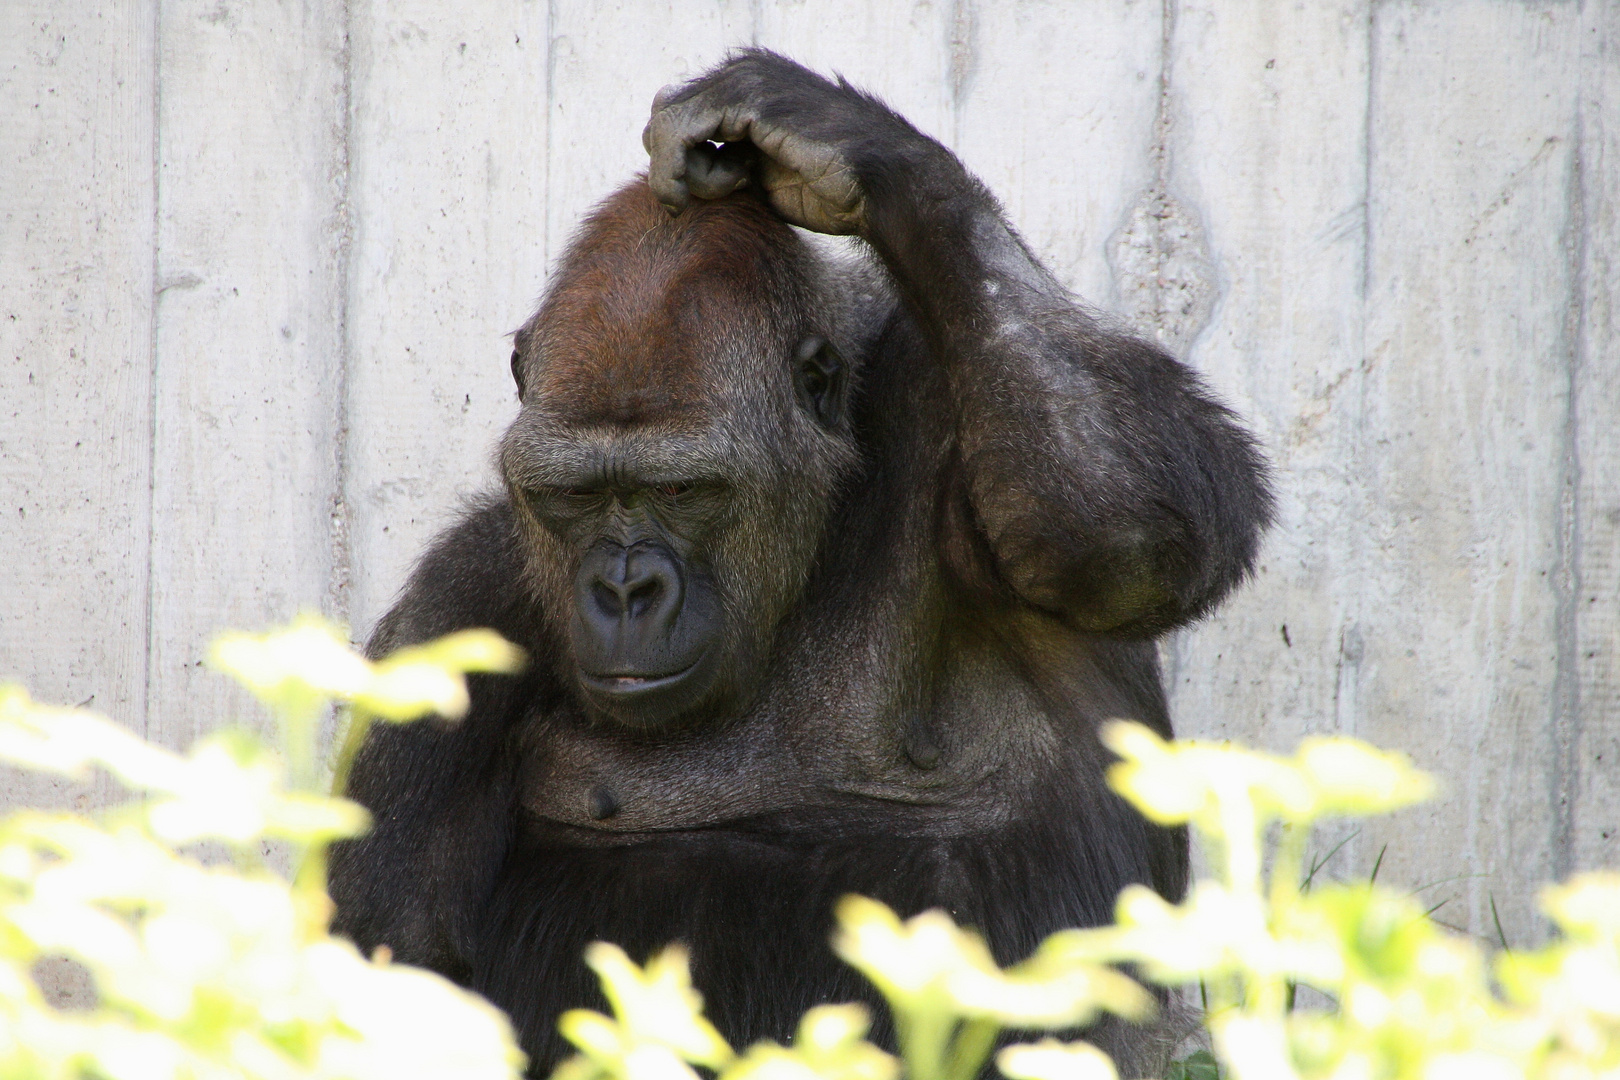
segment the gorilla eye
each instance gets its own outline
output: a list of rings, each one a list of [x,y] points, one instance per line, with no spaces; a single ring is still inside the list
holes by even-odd
[[[690,485],[682,482],[662,484],[658,489],[661,494],[671,498],[675,498],[690,491]]]
[[[541,516],[573,515],[586,510],[601,498],[602,493],[596,490],[584,488],[569,488],[546,486],[538,486],[526,491],[527,498]]]

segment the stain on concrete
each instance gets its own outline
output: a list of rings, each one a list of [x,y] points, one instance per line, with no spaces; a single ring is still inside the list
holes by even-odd
[[[1192,209],[1164,188],[1150,187],[1142,192],[1128,211],[1124,224],[1108,239],[1107,256],[1117,292],[1117,309],[1130,323],[1159,342],[1174,355],[1184,355],[1211,319],[1217,292],[1212,262],[1203,225]]]

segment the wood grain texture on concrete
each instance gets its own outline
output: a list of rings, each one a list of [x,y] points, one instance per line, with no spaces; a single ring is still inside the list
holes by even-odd
[[[345,12],[340,3],[218,5],[210,0],[164,0],[160,12],[155,331],[152,375],[154,404],[148,731],[169,745],[185,745],[226,717],[255,716],[250,696],[203,667],[207,644],[222,626],[251,627],[290,620],[302,609],[332,608],[343,553],[337,511],[344,371],[342,326],[345,172]]]
[[[1453,876],[1429,901],[1452,900],[1452,920],[1475,928],[1491,926],[1490,903],[1519,935],[1535,925],[1534,896],[1520,884],[1552,875],[1556,850],[1570,840],[1554,797],[1562,781],[1557,732],[1569,722],[1560,685],[1568,659],[1560,623],[1566,603],[1571,340],[1567,322],[1574,278],[1568,243],[1575,155],[1580,13],[1573,5],[1466,2],[1450,5],[1394,4],[1378,8],[1374,24],[1369,162],[1366,365],[1358,470],[1366,486],[1354,732],[1376,742],[1402,746],[1447,777],[1449,797],[1410,813],[1396,830],[1380,822],[1364,835],[1390,847],[1385,864],[1393,879],[1419,885]]]
[[[491,485],[490,450],[498,433],[515,413],[515,393],[509,372],[510,334],[525,318],[544,283],[544,235],[550,187],[546,178],[548,25],[545,3],[447,5],[417,0],[375,0],[351,4],[352,115],[349,144],[352,247],[347,294],[347,384],[344,498],[353,571],[348,615],[360,635],[386,610],[420,549],[452,519],[460,501]]]
[[[1565,648],[1574,661],[1570,729],[1560,733],[1566,758],[1558,797],[1569,804],[1570,848],[1556,853],[1559,872],[1581,867],[1620,866],[1620,283],[1620,33],[1620,4],[1594,4],[1582,15],[1577,213],[1569,239],[1576,251],[1577,290],[1570,312],[1576,352],[1570,387],[1574,430],[1569,534],[1572,611]]]
[[[469,496],[494,485],[493,443],[515,410],[507,335],[527,317],[582,214],[644,166],[639,135],[656,89],[700,71],[740,44],[766,44],[879,93],[985,177],[1029,242],[1087,302],[1179,351],[1254,428],[1275,463],[1281,511],[1255,579],[1212,620],[1166,639],[1161,652],[1180,730],[1286,749],[1306,733],[1343,731],[1406,750],[1447,780],[1444,800],[1325,840],[1349,839],[1327,872],[1407,882],[1456,926],[1494,936],[1493,906],[1514,943],[1544,935],[1534,896],[1540,880],[1620,861],[1620,9],[1612,0],[1141,0],[896,0],[480,0],[451,6],[419,0],[130,0],[86,9],[20,0],[0,9],[0,665],[46,700],[93,704],[175,746],[245,704],[197,663],[211,634],[321,608],[365,634],[389,604],[419,550]],[[8,778],[8,801],[100,797]]]
[[[1178,5],[1167,35],[1173,45],[1165,86],[1164,189],[1207,248],[1212,302],[1188,357],[1251,422],[1276,464],[1279,517],[1252,582],[1209,624],[1171,636],[1162,650],[1173,709],[1182,731],[1287,748],[1311,732],[1355,731],[1356,698],[1339,659],[1346,644],[1354,651],[1362,492],[1357,457],[1362,391],[1366,212],[1366,113],[1369,85],[1368,5],[1360,0],[1294,6],[1215,0]],[[1164,318],[1180,314],[1173,301],[1191,290],[1197,279],[1184,271],[1158,302]],[[1352,841],[1329,869],[1353,872],[1361,851]],[[1346,836],[1328,827],[1320,837],[1323,851]]]
[[[69,7],[41,0],[0,5],[0,445],[0,670],[22,677],[40,701],[89,704],[143,732],[148,716],[148,583],[151,566],[156,92],[156,10],[147,0]],[[35,777],[5,782],[12,801],[57,800],[87,795]]]

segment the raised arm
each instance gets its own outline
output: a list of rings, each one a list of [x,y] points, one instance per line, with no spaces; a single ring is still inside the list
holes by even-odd
[[[748,50],[688,84],[661,92],[643,138],[651,158],[649,184],[674,213],[694,198],[714,198],[753,184],[789,222],[814,231],[859,235],[877,251],[949,378],[957,406],[957,436],[972,503],[1003,578],[1027,601],[1089,631],[1154,634],[1204,613],[1250,570],[1271,508],[1265,466],[1251,439],[1186,368],[1146,341],[1111,330],[1084,312],[1015,235],[994,198],[949,150],[867,95],[763,50]]]

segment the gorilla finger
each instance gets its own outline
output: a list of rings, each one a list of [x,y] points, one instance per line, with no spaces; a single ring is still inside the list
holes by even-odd
[[[645,151],[652,155],[653,150],[654,124],[660,113],[671,104],[683,88],[683,84],[673,83],[665,86],[658,91],[653,101],[648,122],[645,126],[642,135],[642,143]]]
[[[659,201],[672,213],[679,213],[688,204],[690,197],[685,180],[687,168],[687,149],[700,139],[687,136],[675,110],[666,109],[653,115],[644,138],[649,154],[648,184]]]
[[[740,105],[734,105],[720,109],[714,123],[714,132],[708,137],[715,141],[725,144],[753,142],[753,130],[757,119],[753,109]]]
[[[717,148],[704,141],[687,150],[686,165],[686,181],[691,195],[701,199],[719,199],[747,185],[755,156],[752,146],[746,143],[729,143]]]
[[[658,202],[673,216],[682,212],[690,203],[691,195],[684,181],[667,177],[659,177],[649,173],[648,184]]]
[[[662,87],[655,95],[652,107],[654,112],[670,104],[678,98],[688,84],[682,83],[670,83]]]

